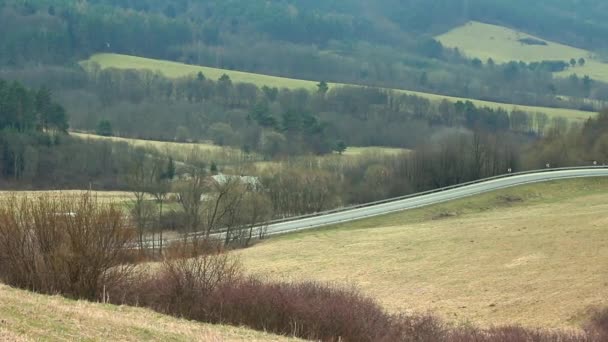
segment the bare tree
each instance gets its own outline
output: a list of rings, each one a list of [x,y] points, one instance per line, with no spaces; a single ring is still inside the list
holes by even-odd
[[[211,233],[221,228],[226,228],[226,241],[228,241],[232,230],[236,223],[236,214],[244,193],[244,188],[239,177],[233,177],[227,176],[224,180],[213,182],[210,188],[212,192],[205,202],[205,210],[204,214],[205,220],[205,238],[208,239]]]
[[[182,207],[186,216],[188,228],[191,234],[197,232],[201,226],[201,217],[203,205],[203,196],[207,187],[206,180],[206,170],[202,167],[192,166],[188,168],[189,174],[184,175],[185,179],[176,185],[176,189],[178,201]]]
[[[266,224],[272,217],[272,204],[269,197],[265,193],[261,192],[250,191],[245,194],[240,210],[240,214],[242,221],[237,237],[241,246],[248,246],[253,238],[256,231],[257,231],[257,238],[260,239],[264,238],[266,228]]]
[[[147,223],[147,211],[145,207],[145,200],[152,182],[152,177],[153,175],[149,167],[147,158],[144,152],[140,150],[136,154],[131,166],[131,169],[127,177],[127,182],[134,196],[133,204],[131,213],[137,227],[138,237],[138,241],[140,248],[144,248],[144,233]]]
[[[159,235],[159,252],[162,256],[163,250],[163,229],[162,224],[163,206],[171,187],[171,182],[174,177],[175,171],[173,160],[170,157],[165,165],[162,160],[157,160],[153,167],[152,173],[153,173],[152,181],[149,190],[156,200],[158,204],[158,214],[157,227]]]

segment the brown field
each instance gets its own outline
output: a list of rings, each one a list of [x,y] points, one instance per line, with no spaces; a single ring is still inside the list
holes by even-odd
[[[374,157],[393,157],[405,153],[411,153],[412,150],[402,148],[384,147],[370,146],[368,147],[348,147],[346,151],[341,155],[336,152],[321,156],[302,156],[294,157],[286,161],[261,161],[253,163],[257,170],[261,171],[268,170],[275,170],[288,165],[296,165],[304,167],[312,165],[317,165],[327,163],[335,164],[357,163],[363,158]]]
[[[12,195],[18,198],[25,196],[28,197],[39,197],[43,196],[56,197],[70,197],[81,196],[89,194],[89,191],[85,190],[42,190],[38,191],[0,191],[0,200],[11,198]],[[134,199],[133,193],[122,191],[91,191],[90,193],[94,199],[102,203],[121,203],[130,201]]]
[[[162,315],[149,310],[68,300],[61,297],[50,297],[13,289],[0,284],[0,341],[72,341],[76,340],[97,341],[252,341],[296,341],[293,339],[272,335],[241,328],[198,323]]]
[[[333,228],[295,234],[273,239],[239,252],[248,271],[275,279],[315,280],[359,287],[365,293],[376,298],[390,311],[434,312],[451,321],[486,325],[514,323],[527,326],[564,327],[578,326],[592,306],[608,306],[608,185],[608,179],[582,179],[519,187],[434,206],[342,225]]]
[[[161,153],[172,156],[177,161],[186,161],[189,156],[195,155],[200,159],[207,161],[213,161],[224,164],[229,163],[233,164],[247,162],[249,159],[257,161],[260,157],[254,154],[246,155],[239,149],[228,147],[217,146],[211,143],[184,143],[148,140],[118,137],[106,137],[88,133],[70,132],[70,135],[76,137],[83,139],[98,140],[120,143],[126,143],[132,146],[153,149]]]

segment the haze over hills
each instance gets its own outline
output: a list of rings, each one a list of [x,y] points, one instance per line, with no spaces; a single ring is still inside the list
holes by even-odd
[[[432,190],[436,201],[496,184],[560,175],[605,175],[608,162],[608,44],[607,3],[597,0],[85,0],[0,0],[0,189],[0,281],[7,286],[74,299],[141,307],[163,314],[207,323],[226,324],[310,340],[379,341],[605,341],[608,333],[602,262],[604,255],[603,178],[526,186],[417,210],[267,240],[265,227],[312,227],[310,221],[352,216],[345,208],[363,206],[358,215],[386,214],[394,198]],[[89,318],[80,312],[56,319],[51,309],[36,311],[45,318],[36,325],[11,303],[0,308],[10,320],[0,319],[0,338],[39,338],[47,328],[52,337],[133,339],[200,336],[273,339],[273,335],[173,321],[144,310],[85,305],[85,312],[106,317],[112,311],[147,325],[162,321],[174,328],[163,335],[155,328],[142,330],[113,318],[107,322],[118,328],[114,335],[91,325]],[[72,309],[80,303],[30,295],[0,285],[0,296],[16,304],[21,296],[29,307]],[[476,185],[443,192],[443,188],[469,182]],[[406,200],[412,207],[425,201],[416,196]],[[497,175],[502,181],[474,183]],[[501,179],[524,170],[533,174]],[[558,173],[544,169],[580,167]],[[78,320],[92,329],[75,329]],[[313,282],[330,280],[336,286]],[[335,216],[317,216],[336,210]]]

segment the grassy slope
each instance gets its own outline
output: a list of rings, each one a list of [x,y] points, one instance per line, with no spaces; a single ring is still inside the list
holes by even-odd
[[[35,294],[0,285],[0,341],[72,341],[77,340],[100,341],[209,341],[287,341],[292,339],[256,332],[248,329],[197,323],[158,314],[149,310],[68,300],[60,297],[52,297]]]
[[[172,150],[188,151],[196,148],[205,151],[214,152],[222,150],[226,148],[220,146],[214,145],[211,143],[187,143],[169,142],[138,139],[117,137],[107,137],[88,133],[70,132],[70,135],[73,136],[84,139],[103,140],[115,142],[123,142],[140,147],[152,147],[161,150],[167,149]]]
[[[260,156],[254,153],[246,155],[239,149],[230,147],[225,147],[214,145],[210,143],[184,143],[161,141],[145,140],[132,138],[108,137],[85,133],[70,132],[70,135],[83,139],[102,140],[118,143],[126,143],[136,147],[151,148],[171,156],[176,162],[186,162],[191,156],[195,156],[199,159],[208,163],[215,162],[222,164],[239,164],[249,161],[261,160]]]
[[[115,54],[96,54],[86,61],[80,62],[86,69],[88,63],[93,62],[98,63],[102,69],[107,68],[130,69],[141,69],[157,71],[168,77],[180,77],[197,74],[201,70],[209,79],[217,79],[224,73],[230,76],[234,82],[254,83],[260,86],[264,85],[282,88],[298,88],[315,89],[318,81],[314,81],[294,79],[258,74],[191,65],[174,62],[150,59],[139,57]],[[439,101],[446,99],[450,101],[469,100],[479,106],[494,108],[503,108],[509,110],[516,108],[533,113],[543,112],[549,115],[565,117],[575,120],[583,120],[591,116],[589,112],[558,108],[552,108],[528,106],[518,106],[493,102],[454,97],[396,89],[396,91],[426,98],[432,101]],[[329,86],[342,86],[345,84],[334,83]]]
[[[246,268],[255,273],[281,279],[309,279],[355,285],[393,311],[434,311],[453,321],[484,324],[518,323],[524,325],[553,327],[571,326],[579,323],[591,305],[608,305],[608,197],[608,179],[583,179],[518,187],[439,205],[342,225],[333,228],[284,236],[240,252]]]
[[[557,74],[563,76],[568,76],[575,73],[581,76],[588,75],[592,78],[608,82],[608,65],[593,58],[593,54],[589,51],[549,41],[504,27],[477,22],[470,22],[436,38],[445,46],[458,48],[470,57],[477,57],[484,60],[491,58],[500,63],[511,61],[522,61],[529,62],[547,60],[559,60],[568,61],[572,58],[584,58],[588,61],[583,67],[577,66]],[[518,40],[524,38],[533,38],[542,40],[546,42],[547,46],[522,44]]]

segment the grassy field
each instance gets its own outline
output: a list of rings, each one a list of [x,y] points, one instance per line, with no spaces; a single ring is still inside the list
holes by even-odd
[[[114,142],[123,142],[138,147],[150,148],[171,156],[178,161],[186,161],[190,155],[194,153],[200,158],[209,162],[214,161],[221,164],[229,164],[240,163],[249,160],[260,160],[259,156],[253,153],[246,156],[240,149],[218,146],[211,143],[184,143],[147,140],[130,138],[114,137],[108,137],[85,133],[69,132],[72,136],[84,139],[104,140]]]
[[[0,191],[0,201],[8,199],[12,196],[20,197],[25,196],[34,198],[42,196],[58,197],[62,196],[73,197],[88,194],[88,190],[43,190],[39,191]],[[119,203],[132,201],[135,198],[131,192],[119,191],[91,191],[91,195],[97,200],[102,203]]]
[[[232,160],[243,154],[239,149],[227,147],[222,147],[208,143],[183,143],[156,141],[129,138],[113,137],[107,137],[86,133],[71,132],[70,135],[84,139],[88,139],[105,140],[115,142],[124,142],[136,146],[153,148],[172,156],[177,160],[185,160],[188,154],[197,149],[209,158],[216,156],[215,161]],[[352,160],[358,157],[371,154],[378,155],[387,155],[391,156],[410,151],[409,149],[386,147],[350,147],[343,153],[343,157],[347,157],[347,160]],[[254,154],[249,157],[255,166],[259,169],[273,168],[279,166],[282,162],[268,161],[254,161],[260,159]],[[299,162],[304,159],[309,159],[313,158],[315,161],[322,162],[341,158],[336,154],[331,154],[320,157],[296,157],[294,162]]]
[[[342,154],[345,156],[349,156],[354,157],[363,155],[367,154],[382,155],[398,155],[402,153],[407,153],[411,150],[401,148],[381,147],[348,147],[346,151]]]
[[[376,298],[390,311],[436,312],[450,321],[475,323],[483,325],[516,323],[528,326],[565,327],[575,326],[581,322],[590,307],[608,304],[608,179],[582,179],[523,186],[438,205],[342,225],[333,228],[282,236],[239,252],[247,270],[276,279],[302,280],[307,279],[357,286],[365,293]]]
[[[319,156],[297,156],[285,161],[265,161],[255,162],[254,164],[257,170],[262,170],[277,169],[283,166],[290,165],[299,165],[303,167],[312,164],[317,165],[315,164],[331,163],[336,164],[355,163],[368,156],[378,157],[379,156],[396,156],[402,153],[410,153],[411,150],[402,148],[382,147],[348,147],[346,151],[341,155],[336,153]]]
[[[101,68],[136,69],[157,71],[168,77],[180,77],[197,74],[201,70],[208,78],[217,79],[223,74],[227,74],[234,82],[253,83],[259,86],[267,85],[267,86],[292,89],[296,88],[315,89],[318,81],[302,80],[258,74],[199,66],[132,56],[115,54],[95,54],[88,60],[80,62],[86,70],[91,63],[97,63]],[[445,99],[453,102],[471,100],[475,105],[493,108],[502,108],[507,110],[518,109],[532,113],[542,112],[552,116],[566,117],[572,120],[584,120],[593,115],[588,112],[559,108],[554,108],[527,106],[523,106],[462,98],[396,89],[393,90],[407,94],[416,95],[437,102]],[[329,87],[342,86],[346,85],[339,83],[330,83]]]
[[[197,323],[158,314],[152,311],[138,308],[123,307],[68,300],[61,297],[44,296],[10,288],[0,284],[0,341],[73,341],[77,340],[96,341],[244,341],[294,341],[296,340],[253,331],[248,329]]]
[[[504,27],[477,22],[470,22],[436,38],[444,45],[450,47],[456,47],[470,57],[478,57],[484,61],[491,58],[499,63],[511,61],[519,61],[530,62],[546,60],[561,60],[569,62],[571,58],[585,58],[587,62],[584,66],[577,66],[557,74],[563,76],[568,76],[575,73],[581,76],[588,75],[592,78],[608,82],[608,64],[602,63],[589,51],[549,41]],[[519,39],[530,38],[545,41],[548,45],[530,45],[522,44]]]

